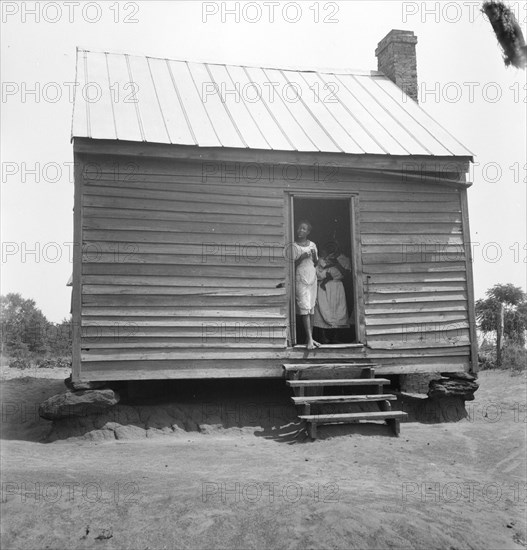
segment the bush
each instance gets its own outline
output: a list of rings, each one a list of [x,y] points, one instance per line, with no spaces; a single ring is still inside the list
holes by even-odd
[[[9,367],[11,368],[15,368],[23,370],[31,368],[31,362],[29,359],[25,358],[13,358],[9,363]]]
[[[495,351],[491,350],[483,350],[479,349],[478,358],[479,370],[485,370],[492,369],[496,368],[496,355]]]
[[[513,374],[521,374],[522,372],[527,370],[527,350],[521,344],[513,343],[505,346],[502,352],[502,368],[504,369],[511,370]]]
[[[36,368],[70,368],[72,364],[71,358],[65,357],[47,357],[49,358],[38,359],[36,362]]]
[[[502,370],[510,370],[514,374],[519,374],[527,369],[527,349],[517,342],[506,341],[502,350],[502,363],[501,367],[497,367],[496,362],[496,350],[494,346],[488,345],[484,342],[480,347],[478,354],[478,361],[480,370],[484,370],[500,368]]]
[[[33,368],[71,368],[72,362],[71,356],[55,356],[48,354],[43,356],[39,354],[25,351],[13,354],[13,356],[5,358],[6,362],[10,368],[15,368],[23,370]]]
[[[24,369],[28,369],[32,367],[33,359],[31,352],[26,349],[21,349],[12,354],[8,359],[8,364],[10,368]]]

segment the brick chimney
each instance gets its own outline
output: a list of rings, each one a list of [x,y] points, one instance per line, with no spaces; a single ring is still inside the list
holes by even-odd
[[[412,31],[397,30],[393,29],[379,43],[375,52],[378,62],[378,70],[383,73],[398,86],[408,95],[417,102],[418,100],[418,87],[417,74],[416,51],[417,38]]]

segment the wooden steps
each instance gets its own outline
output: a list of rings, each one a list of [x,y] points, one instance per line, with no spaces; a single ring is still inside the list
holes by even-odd
[[[329,423],[337,423],[349,420],[376,419],[384,420],[386,418],[402,418],[407,414],[401,411],[394,411],[388,412],[380,411],[378,412],[350,413],[337,414],[305,415],[299,415],[299,418],[312,421],[319,421]]]
[[[333,379],[311,380],[293,380],[295,381],[288,380],[287,384],[292,387],[305,387],[328,386],[362,386],[383,385],[391,383],[388,379],[378,378],[370,378],[368,379]]]
[[[349,403],[373,401],[395,400],[397,399],[396,395],[388,394],[377,394],[373,395],[354,395],[332,396],[314,396],[292,397],[293,402],[297,405],[316,403]]]
[[[360,378],[372,378],[372,367],[371,363],[358,362],[353,364],[347,363],[293,364],[284,365],[285,372],[288,379],[319,379],[324,378],[331,379]]]
[[[299,415],[299,418],[309,423],[310,427],[310,434],[312,439],[316,439],[316,430],[317,424],[333,424],[352,423],[361,420],[368,420],[372,421],[381,420],[385,421],[393,430],[397,437],[400,432],[400,425],[399,421],[407,416],[407,413],[400,411],[381,411],[377,412],[350,413],[334,414],[306,415]]]
[[[291,398],[295,405],[303,407],[303,413],[298,416],[307,423],[309,433],[312,439],[316,439],[318,424],[337,424],[354,423],[362,420],[369,421],[384,421],[391,428],[397,437],[400,431],[400,420],[405,418],[407,414],[401,411],[392,411],[390,401],[396,400],[398,396],[383,392],[383,386],[390,384],[390,380],[383,378],[374,378],[374,364],[361,362],[356,363],[290,364],[284,364],[286,383],[296,394]],[[340,408],[347,408],[365,404],[373,404],[381,410],[359,411],[350,410],[329,413],[323,409],[329,405]],[[323,395],[325,387],[348,389],[345,395]],[[352,393],[354,388],[360,389],[369,388],[371,392],[365,393]],[[312,414],[312,408],[316,408],[316,413]],[[311,396],[305,393],[311,391]]]

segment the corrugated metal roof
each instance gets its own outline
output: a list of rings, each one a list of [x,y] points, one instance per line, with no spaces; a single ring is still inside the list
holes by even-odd
[[[72,130],[72,137],[217,147],[261,149],[287,151],[363,154],[458,156],[473,156],[468,150],[381,72],[309,71],[201,63],[77,49],[77,83]]]

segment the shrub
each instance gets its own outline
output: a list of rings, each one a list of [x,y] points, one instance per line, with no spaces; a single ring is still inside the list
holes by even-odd
[[[70,368],[72,364],[71,358],[67,357],[48,357],[46,358],[38,359],[36,363],[37,368]]]
[[[512,370],[512,374],[520,374],[527,370],[527,349],[518,343],[511,343],[503,347],[502,358],[502,369]]]
[[[519,343],[508,340],[503,347],[502,352],[502,361],[501,370],[510,370],[514,374],[519,374],[523,371],[527,370],[527,349]],[[480,370],[485,370],[498,368],[496,364],[496,350],[493,346],[483,343],[480,347],[478,354],[478,361]]]
[[[28,354],[19,354],[9,360],[9,368],[15,368],[23,370],[31,368],[32,365],[30,355]]]
[[[15,368],[24,370],[31,368],[71,368],[72,362],[71,356],[64,356],[42,355],[25,351],[23,352],[18,352],[9,357],[5,357],[5,361],[10,368]]]
[[[480,370],[485,370],[492,369],[496,368],[496,354],[495,350],[489,349],[480,349],[478,353],[478,362]]]

